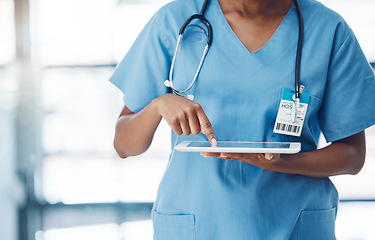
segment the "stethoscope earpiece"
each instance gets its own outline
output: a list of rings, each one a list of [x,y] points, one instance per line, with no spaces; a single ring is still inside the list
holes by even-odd
[[[191,94],[187,95],[186,94],[186,98],[192,101],[194,100],[194,95],[189,95]]]
[[[171,87],[171,84],[169,80],[165,80],[164,83],[165,86],[167,87]]]
[[[189,94],[187,95],[182,94],[179,92],[182,92],[178,90],[173,87],[170,80],[165,80],[164,83],[165,86],[172,89],[173,93],[174,93],[179,96],[183,97],[192,101],[194,100],[194,95]]]

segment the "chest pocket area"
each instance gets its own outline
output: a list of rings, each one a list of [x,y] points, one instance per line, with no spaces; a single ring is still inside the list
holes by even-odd
[[[152,214],[152,218],[154,230],[154,240],[196,240],[195,233],[195,216],[191,214],[163,214],[159,213],[154,210]]]
[[[299,218],[298,229],[298,235],[297,239],[300,240],[336,240],[335,233],[335,222],[337,207],[331,209],[318,211],[314,210],[308,210],[302,211]]]

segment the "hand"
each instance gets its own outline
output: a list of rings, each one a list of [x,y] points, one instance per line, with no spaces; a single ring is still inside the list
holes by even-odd
[[[216,146],[217,144],[215,135],[211,124],[209,120],[203,110],[200,104],[196,103],[192,101],[176,95],[172,94],[164,94],[153,101],[155,104],[161,117],[163,117],[171,127],[174,132],[178,135],[185,134],[183,135],[198,134],[201,132],[206,135],[212,146]]]
[[[274,154],[268,153],[264,154],[260,153],[212,153],[204,152],[200,154],[205,157],[216,157],[228,160],[236,160],[240,161],[257,166],[261,168],[269,170],[273,170],[273,168],[276,164],[280,162],[281,160],[280,154]]]
[[[346,174],[357,174],[361,169],[365,161],[366,144],[365,141],[365,132],[363,131],[348,137],[337,141],[321,149],[293,154],[258,154],[236,153],[200,153],[206,157],[216,157],[231,160],[236,160],[251,164],[270,171],[294,174],[298,174],[310,177],[321,178],[326,178],[332,176]]]

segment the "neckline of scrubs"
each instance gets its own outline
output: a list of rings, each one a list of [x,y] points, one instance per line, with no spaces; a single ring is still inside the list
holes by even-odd
[[[240,46],[241,52],[244,52],[248,56],[252,56],[259,55],[263,54],[269,56],[271,53],[274,57],[279,54],[274,53],[282,53],[284,49],[280,48],[281,44],[277,42],[286,38],[282,35],[290,34],[289,28],[294,26],[296,24],[289,24],[292,12],[295,12],[295,4],[293,4],[279,25],[276,30],[264,45],[258,50],[252,53],[248,50],[235,33],[231,27],[224,14],[219,3],[219,0],[215,0],[213,5],[216,9],[215,8],[215,13],[217,10],[222,25],[225,29],[229,36],[233,38],[235,43]],[[298,26],[298,20],[297,15],[295,20]]]

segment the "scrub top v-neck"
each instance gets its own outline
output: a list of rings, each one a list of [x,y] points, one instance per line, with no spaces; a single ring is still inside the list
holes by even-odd
[[[311,95],[301,137],[276,134],[273,130],[283,89],[294,89],[294,76],[296,49],[298,34],[298,18],[293,5],[269,41],[258,51],[251,54],[233,32],[223,14],[217,0],[211,0],[205,15],[213,27],[213,41],[196,83],[188,92],[195,95],[194,101],[201,105],[212,124],[217,140],[234,141],[275,141],[302,142],[302,152],[316,150],[321,132],[331,143],[359,132],[375,123],[375,104],[362,104],[375,102],[375,80],[373,72],[363,54],[353,33],[340,16],[314,0],[300,0],[305,23],[305,36],[303,45],[301,83]],[[335,239],[334,227],[338,198],[336,189],[328,178],[313,178],[295,174],[288,174],[268,171],[239,161],[230,161],[217,158],[204,158],[197,153],[184,153],[175,151],[172,147],[185,140],[207,140],[203,134],[184,136],[178,136],[172,132],[170,159],[159,188],[152,215],[155,240],[259,239]],[[170,92],[163,84],[168,77],[170,65],[176,44],[179,29],[188,17],[200,11],[203,0],[177,0],[161,8],[147,24],[123,60],[117,67],[110,80],[123,92],[125,105],[136,114],[157,97]],[[173,82],[176,88],[182,89],[191,82],[206,40],[204,27],[194,22],[180,48],[175,68]],[[346,103],[350,95],[351,104]]]
[[[279,25],[271,36],[263,46],[259,49],[251,53],[242,42],[233,30],[226,18],[222,10],[218,0],[212,0],[212,8],[214,8],[214,11],[218,13],[218,20],[217,24],[222,26],[223,32],[221,33],[225,35],[224,39],[233,38],[233,43],[243,47],[238,47],[239,53],[246,55],[257,55],[264,51],[273,51],[282,50],[274,47],[278,45],[273,43],[273,41],[278,41],[282,35],[287,33],[286,27],[290,26],[288,23],[289,19],[295,10],[295,5],[293,4]],[[271,53],[275,55],[275,52]],[[267,48],[271,48],[270,50]],[[295,19],[292,20],[295,21]]]

